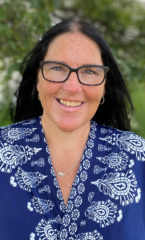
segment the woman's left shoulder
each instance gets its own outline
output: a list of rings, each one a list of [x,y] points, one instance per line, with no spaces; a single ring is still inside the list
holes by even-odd
[[[103,144],[105,144],[108,148],[109,146],[113,149],[112,150],[119,152],[117,151],[125,152],[140,161],[145,161],[145,139],[142,137],[133,132],[129,131],[124,131],[110,127],[109,127],[98,125],[99,134],[99,138]]]

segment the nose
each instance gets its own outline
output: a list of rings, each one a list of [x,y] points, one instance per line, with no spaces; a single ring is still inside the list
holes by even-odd
[[[76,72],[71,72],[70,76],[69,77],[65,83],[64,81],[63,88],[68,91],[74,93],[72,92],[76,93],[74,92],[80,92],[82,90],[82,86],[79,81],[77,76]]]

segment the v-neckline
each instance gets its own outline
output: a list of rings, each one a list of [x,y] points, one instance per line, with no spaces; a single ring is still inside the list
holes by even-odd
[[[45,144],[44,148],[45,148],[48,154],[48,158],[47,165],[49,165],[50,169],[50,171],[53,181],[53,185],[56,190],[57,188],[57,194],[55,194],[60,196],[56,196],[59,201],[61,206],[62,206],[63,211],[61,212],[66,212],[69,206],[68,207],[70,200],[71,202],[71,195],[73,191],[77,190],[78,186],[80,183],[80,173],[82,172],[83,168],[83,163],[85,159],[86,161],[85,154],[85,153],[92,149],[89,149],[89,145],[88,143],[90,139],[90,135],[92,140],[93,139],[92,135],[94,135],[93,132],[93,130],[94,122],[91,122],[90,127],[90,131],[86,143],[79,166],[72,184],[67,201],[67,203],[65,203],[61,188],[56,175],[55,172],[52,162],[50,153],[47,142],[44,132],[43,127],[41,121],[41,115],[39,118],[39,123],[41,131],[41,136],[43,140],[44,145]],[[90,164],[89,162],[89,166],[90,168]],[[85,182],[84,179],[83,182]],[[92,153],[91,154],[92,156]]]

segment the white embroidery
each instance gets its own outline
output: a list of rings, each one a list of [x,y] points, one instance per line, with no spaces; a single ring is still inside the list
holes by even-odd
[[[60,189],[58,189],[57,192],[57,196],[59,200],[63,200],[63,197]]]
[[[75,239],[76,240],[103,240],[103,238],[100,233],[96,230],[95,230],[91,232],[82,233],[77,235]]]
[[[136,194],[137,187],[137,183],[135,175],[132,170],[129,170],[126,174],[124,173],[116,173],[104,174],[103,178],[91,183],[97,186],[100,192],[102,192],[106,195],[107,195],[116,200],[120,199],[120,203],[122,206],[127,205],[134,202],[134,201]]]
[[[59,206],[60,210],[64,213],[66,209],[65,205],[66,204],[62,201]]]
[[[11,176],[10,179],[10,183],[13,187],[17,187],[17,183],[15,181],[15,177]]]
[[[102,152],[100,151],[104,152],[105,151],[110,151],[111,149],[112,148],[108,148],[104,145],[100,144],[98,144],[98,151]]]
[[[77,193],[76,189],[74,188],[76,187],[72,187],[69,198],[72,199],[74,199],[76,197]]]
[[[74,186],[78,185],[78,184],[80,181],[79,176],[76,176],[76,177],[73,184]]]
[[[7,142],[12,144],[13,143],[15,142],[13,141],[17,141],[26,137],[26,136],[30,136],[36,129],[37,128],[17,128],[9,127],[5,129],[4,128],[1,132],[2,134],[2,138],[7,141]]]
[[[56,178],[54,178],[53,183],[54,185],[58,190],[59,186],[58,182]]]
[[[91,203],[94,197],[95,193],[96,192],[90,192],[88,196],[88,201]]]
[[[94,141],[91,139],[89,139],[87,143],[87,145],[89,148],[93,148],[94,146]]]
[[[75,221],[79,218],[80,214],[80,211],[78,209],[74,209],[71,214],[71,217],[73,221]]]
[[[80,205],[81,205],[83,201],[81,197],[82,196],[77,196],[74,202],[76,208],[80,207]]]
[[[74,208],[74,204],[73,201],[69,200],[68,199],[67,205],[66,212],[69,212],[67,213],[72,212],[73,208]]]
[[[116,171],[118,171],[125,170],[129,164],[130,163],[132,167],[134,165],[133,162],[129,161],[129,158],[127,154],[123,152],[119,152],[119,153],[112,152],[112,153],[104,157],[96,157],[96,159],[98,159],[101,163],[106,164],[107,164],[109,168],[114,169]]]
[[[74,222],[72,222],[69,227],[69,232],[72,236],[73,235],[76,233],[77,229],[77,224]]]
[[[26,142],[39,142],[40,140],[40,138],[38,134],[35,134],[31,139],[29,138],[30,139],[26,138]]]
[[[90,167],[90,161],[86,159],[86,160],[83,161],[83,166],[85,170],[88,170]]]
[[[91,131],[89,135],[89,136],[91,139],[95,139],[96,137],[95,132],[93,131]]]
[[[11,176],[10,181],[12,184],[13,186],[13,182],[11,182],[16,180],[16,181],[20,188],[26,191],[31,192],[32,188],[36,188],[42,181],[43,180],[48,177],[38,172],[27,172],[22,169],[23,168],[18,167],[18,169],[14,176],[16,177],[12,177]]]
[[[79,194],[83,194],[85,190],[85,186],[84,183],[79,183],[78,188],[77,186],[78,192]]]
[[[69,214],[65,214],[62,221],[64,227],[67,227],[70,223],[70,219],[71,221],[70,216]]]
[[[39,167],[44,167],[45,165],[45,163],[44,158],[39,158],[38,160],[34,161],[31,162],[31,165],[32,167],[36,165]]]
[[[137,159],[137,160],[141,161],[145,161],[145,140],[139,136],[132,133],[126,132],[121,133],[123,134],[117,134],[113,133],[111,136],[107,136],[104,138],[100,138],[101,140],[106,141],[111,144],[113,145],[117,145],[118,146],[120,150],[124,150],[132,154],[135,154]]]
[[[30,120],[25,120],[21,122],[23,126],[24,124],[24,126],[36,123],[36,119],[35,118]]]
[[[51,190],[49,185],[45,185],[44,187],[39,189],[38,191],[41,195],[42,194],[45,192],[47,192],[49,195],[51,192]]]
[[[139,187],[137,190],[137,194],[135,198],[135,202],[138,203],[140,201],[141,197],[141,189]]]
[[[36,234],[32,233],[30,235],[30,240],[35,240],[35,235]]]
[[[118,211],[119,216],[118,214],[117,221],[120,222],[121,221],[123,217],[123,213],[121,209]]]
[[[87,180],[88,176],[88,175],[86,171],[82,171],[80,174],[80,180],[81,178],[82,182],[85,182]]]
[[[100,172],[104,172],[108,169],[105,167],[103,168],[96,164],[94,167],[93,173],[96,174],[96,175],[102,173]]]
[[[63,228],[60,232],[59,236],[61,240],[69,239],[68,238],[68,233],[67,229],[65,229]]]
[[[36,212],[41,214],[45,214],[50,211],[54,208],[54,205],[52,201],[38,198],[39,197],[32,197],[31,200],[31,202],[29,202],[33,205],[31,205],[33,209],[34,208]],[[28,203],[29,203],[28,201],[27,205],[28,207]]]
[[[22,147],[24,146],[13,145],[9,145],[6,143],[2,144],[1,142],[0,151],[0,169],[3,173],[4,172],[10,173],[17,165],[21,165],[25,163],[29,160],[30,160],[33,155],[38,153],[41,149],[39,148],[32,148],[28,146]]]
[[[95,132],[96,130],[97,132],[97,123],[93,121],[91,123],[91,130]]]
[[[40,239],[38,240],[58,240],[57,235],[58,237],[58,233],[59,233],[57,229],[55,229],[53,225],[54,225],[55,220],[50,220],[46,221],[45,219],[42,219],[38,224],[35,230],[36,234],[36,235],[33,233],[31,233],[30,237],[34,237],[33,239],[35,240],[35,236],[36,236]]]
[[[85,226],[86,224],[86,220],[82,220],[80,223],[80,226]]]
[[[32,206],[31,202],[28,202],[27,205],[27,207],[29,211],[33,211],[34,209]]]
[[[110,200],[105,201],[107,202],[103,201],[99,201],[97,202],[93,201],[89,207],[87,209],[85,213],[85,216],[94,221],[100,224],[100,227],[103,228],[108,226],[112,224],[117,220],[117,215],[118,217],[119,211],[117,205],[116,205]]]
[[[93,154],[91,149],[87,149],[85,152],[85,156],[89,159],[93,157],[92,156]]]
[[[90,168],[94,145],[94,139],[96,138],[97,124],[92,122],[89,136],[78,172],[73,184],[67,205],[65,206],[61,191],[52,166],[52,165],[49,151],[47,145],[45,150],[48,155],[48,162],[51,166],[50,172],[53,176],[53,183],[56,188],[56,193],[57,197],[60,202],[59,207],[64,216],[62,220],[59,215],[56,219],[50,219],[47,221],[43,219],[39,222],[34,231],[30,235],[30,240],[56,240],[59,238],[68,240],[104,240],[100,233],[96,230],[89,232],[82,233],[77,235],[77,229],[80,227],[83,231],[89,219],[97,223],[102,228],[106,227],[116,222],[120,222],[123,217],[123,212],[110,200],[94,202],[95,196],[95,192],[89,192],[85,199],[81,194],[83,194],[87,188],[86,182],[88,178],[87,170]],[[141,197],[141,190],[137,185],[136,177],[132,170],[130,170],[126,173],[118,172],[134,166],[135,162],[130,155],[133,154],[141,161],[145,161],[145,140],[131,133],[113,130],[104,127],[100,129],[101,134],[104,134],[103,138],[100,138],[101,141],[96,148],[100,153],[101,157],[97,157],[97,159],[101,165],[96,164],[94,168],[94,174],[105,172],[110,168],[114,172],[107,174],[105,174],[91,182],[101,193],[115,200],[118,200],[123,207],[134,202],[138,203]],[[42,149],[33,147],[14,145],[7,144],[25,138],[25,143],[31,142],[33,143],[39,141],[41,136],[37,134],[34,135],[36,128],[16,128],[8,127],[1,129],[3,139],[8,142],[3,144],[0,140],[0,171],[9,173],[17,166],[26,163],[30,160],[32,156],[37,154]],[[44,175],[38,172],[27,172],[18,166],[18,169],[14,176],[11,176],[10,181],[11,185],[15,187],[19,186],[22,189],[26,191],[32,191],[32,188],[36,188],[47,176]],[[28,211],[35,211],[40,214],[46,214],[54,209],[54,203],[51,201],[33,196],[27,204]],[[39,158],[35,157],[29,166],[34,167],[36,166],[41,168],[45,166],[44,158]],[[37,189],[39,194],[47,193],[50,194],[51,190],[49,184]],[[90,205],[85,212],[81,213],[79,208],[87,198]],[[117,146],[118,148],[114,154],[114,152],[107,154],[111,149],[110,145]],[[25,126],[34,123],[35,121],[21,123]],[[46,138],[42,139],[46,144]],[[63,228],[59,226],[59,224],[63,224]],[[104,151],[106,155],[102,157]],[[83,218],[82,218],[81,214],[85,214]],[[106,134],[111,135],[112,136],[106,136]],[[79,217],[82,221],[78,221]],[[106,166],[102,167],[103,163]],[[61,229],[60,232],[56,229]]]

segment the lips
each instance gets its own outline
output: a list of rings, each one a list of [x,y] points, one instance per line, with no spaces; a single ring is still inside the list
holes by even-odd
[[[70,107],[77,107],[81,105],[82,104],[84,103],[80,101],[72,101],[60,99],[57,99],[59,102],[60,103],[63,105]]]

